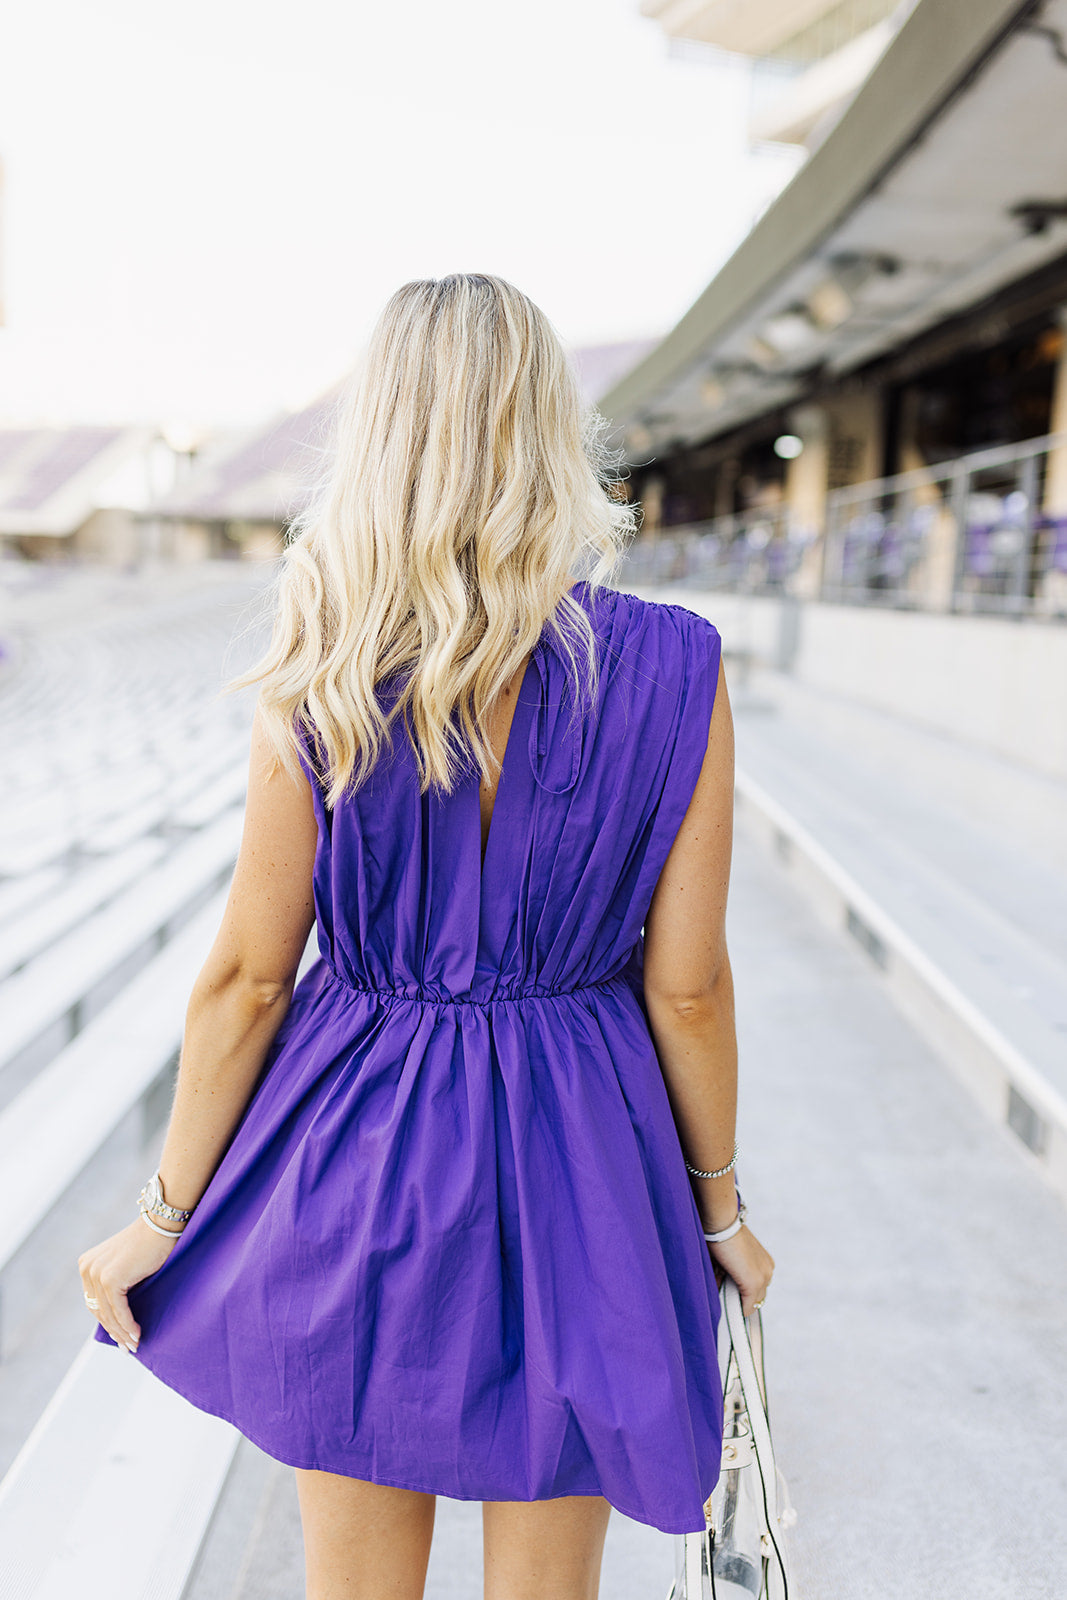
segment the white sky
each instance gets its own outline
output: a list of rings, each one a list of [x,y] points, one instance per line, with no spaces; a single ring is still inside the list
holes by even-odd
[[[303,404],[350,368],[384,300],[403,280],[461,270],[498,272],[532,295],[572,345],[659,334],[675,322],[798,164],[792,149],[746,152],[747,70],[742,62],[672,60],[659,25],[639,15],[638,0],[381,0],[181,0],[34,0],[8,10],[0,59],[0,153],[7,171],[2,272],[8,325],[0,331],[0,418],[7,420],[156,420],[232,426]]]

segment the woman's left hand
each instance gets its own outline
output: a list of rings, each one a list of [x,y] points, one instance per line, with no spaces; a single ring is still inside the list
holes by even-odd
[[[138,1216],[131,1224],[101,1243],[88,1249],[78,1257],[78,1266],[86,1297],[97,1300],[97,1306],[89,1308],[114,1340],[132,1353],[136,1353],[141,1331],[128,1306],[127,1293],[130,1288],[157,1270],[169,1256],[180,1233],[176,1229],[173,1242],[156,1233]]]

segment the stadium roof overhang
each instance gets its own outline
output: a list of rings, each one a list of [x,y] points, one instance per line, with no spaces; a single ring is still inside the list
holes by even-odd
[[[600,409],[622,433],[630,459],[718,436],[834,382],[1067,253],[1067,1],[921,0],[846,111],[675,328],[599,400]]]

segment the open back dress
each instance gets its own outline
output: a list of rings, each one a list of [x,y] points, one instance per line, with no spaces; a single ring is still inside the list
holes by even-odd
[[[644,1007],[641,968],[644,915],[702,769],[722,647],[716,627],[684,607],[652,602],[580,581],[572,592],[592,620],[602,661],[597,705],[576,721],[566,663],[547,623],[521,681],[482,863],[478,771],[448,794],[420,794],[411,744],[401,728],[367,783],[329,811],[311,751],[306,760],[319,826],[314,882],[319,957],[301,980],[226,1152],[166,1262],[128,1292],[142,1334],[136,1359],[199,1408],[225,1418],[280,1462],[465,1500],[531,1500],[601,1494],[623,1514],[672,1534],[704,1528],[703,1503],[719,1479],[723,1408],[716,1350],[719,1291]]]

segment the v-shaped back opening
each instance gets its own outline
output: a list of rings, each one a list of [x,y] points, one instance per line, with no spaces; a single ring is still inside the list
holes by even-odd
[[[534,657],[545,647],[553,619],[551,615],[544,620],[538,640],[530,651],[516,689],[510,724],[500,760],[500,770],[493,800],[483,850],[481,839],[481,781],[478,784],[479,872],[479,884],[484,882],[486,865],[493,842],[499,832],[497,813],[501,799],[506,797],[510,784],[505,788],[516,728],[524,702],[524,693],[529,682],[531,672],[539,673]],[[586,579],[575,579],[568,590],[579,604],[584,606],[588,586]]]
[[[508,758],[512,745],[524,687],[533,664],[533,650],[527,657],[516,687],[508,729],[500,759],[500,768],[495,792],[493,796],[483,846],[481,835],[482,813],[480,780],[478,787],[479,858],[480,866],[480,875],[484,876],[485,864],[493,837],[493,827],[508,768]]]

